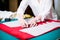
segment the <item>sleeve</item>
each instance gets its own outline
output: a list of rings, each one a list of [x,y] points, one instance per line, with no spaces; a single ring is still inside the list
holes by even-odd
[[[17,15],[18,17],[23,16],[24,13],[28,5],[28,4],[27,0],[22,0],[17,10]]]
[[[39,15],[37,16],[42,16],[42,20],[44,20],[45,17],[49,14],[50,10],[52,7],[52,0],[40,0],[40,6],[39,11],[38,9]]]

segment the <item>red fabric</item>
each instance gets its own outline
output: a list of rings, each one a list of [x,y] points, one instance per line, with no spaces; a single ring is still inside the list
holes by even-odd
[[[56,21],[58,20],[48,20],[50,19],[46,20],[42,22],[38,22],[37,25],[39,25],[43,24],[47,22],[59,22],[60,24],[60,20]]]
[[[11,35],[21,39],[22,40],[24,40],[34,37],[33,35],[29,34],[19,31],[20,30],[25,28],[20,27],[22,26],[18,27],[11,28],[6,25],[2,24],[0,24],[0,30],[1,30]],[[46,20],[42,22],[38,22],[37,24],[39,25],[47,22],[59,22],[60,24],[60,20],[56,21],[58,20]],[[53,30],[56,29],[55,27]],[[60,29],[60,26],[59,27]],[[58,27],[57,26],[57,28],[58,28]],[[50,31],[51,31],[51,30],[50,29]]]
[[[0,29],[3,31],[8,33],[9,34],[21,39],[25,39],[34,37],[35,36],[22,32],[21,32],[15,29],[10,28],[7,26],[3,24],[0,24]],[[21,29],[21,28],[20,27],[20,29]]]

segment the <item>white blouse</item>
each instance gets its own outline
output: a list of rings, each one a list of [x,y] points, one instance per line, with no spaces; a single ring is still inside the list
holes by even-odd
[[[30,6],[35,16],[39,16],[39,15],[43,16],[43,17],[48,15],[50,12],[51,7],[52,9],[52,0],[38,0],[40,1],[36,0],[22,0],[17,10],[17,13],[21,15],[23,15],[28,5]]]
[[[39,15],[48,15],[46,14],[50,13],[50,11],[52,7],[52,0],[40,0],[40,11]]]

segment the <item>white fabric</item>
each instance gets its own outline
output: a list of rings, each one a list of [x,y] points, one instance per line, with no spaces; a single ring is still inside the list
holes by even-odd
[[[14,12],[8,11],[0,11],[0,18],[3,18],[2,21],[6,20],[4,19],[6,18],[10,18],[12,14],[13,16]]]
[[[48,15],[50,12],[51,6],[52,8],[52,0],[40,0],[40,4],[38,1],[39,0],[22,0],[20,4],[18,10],[17,8],[17,12],[19,15],[23,15],[28,5],[30,6],[35,16],[39,16],[39,15],[44,17],[41,19],[44,19],[46,15]]]
[[[50,22],[52,23],[48,23],[41,25],[39,25],[35,27],[28,28],[20,30],[18,30],[29,34],[34,36],[38,36],[45,33],[54,29],[58,27],[59,26],[60,28],[60,23],[56,22]]]
[[[40,4],[40,9],[38,9],[39,13],[39,15],[48,15],[46,14],[50,13],[50,9],[52,8],[52,0],[40,0],[39,6]],[[37,12],[36,15],[38,15]],[[40,11],[39,12],[39,10],[40,10]]]
[[[10,21],[12,22],[8,22],[2,23],[8,26],[9,27],[17,27],[21,26],[20,21]]]

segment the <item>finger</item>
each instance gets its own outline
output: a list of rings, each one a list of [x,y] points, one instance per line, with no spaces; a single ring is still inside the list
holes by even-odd
[[[27,28],[27,26],[25,25],[23,25],[23,28]]]
[[[25,26],[28,27],[28,25],[29,24],[25,23]]]
[[[30,23],[30,27],[34,26],[33,25],[33,23]]]
[[[41,17],[39,20],[36,20],[36,23],[41,21]]]
[[[41,21],[44,21],[44,18],[42,18]]]
[[[32,24],[30,24],[30,27],[32,27]]]
[[[23,25],[23,26],[27,28],[28,26],[27,22],[24,20]]]
[[[33,24],[32,27],[35,27],[35,24]]]
[[[26,21],[25,23],[26,27],[28,27],[28,23]]]
[[[37,24],[35,23],[33,23],[29,26],[32,27],[33,27]]]
[[[33,27],[37,26],[36,22]]]
[[[41,21],[45,21],[44,20],[46,16],[42,16],[41,19]]]
[[[21,23],[21,25],[24,29],[26,26],[26,24],[25,23]]]
[[[37,24],[34,25],[37,26]]]

